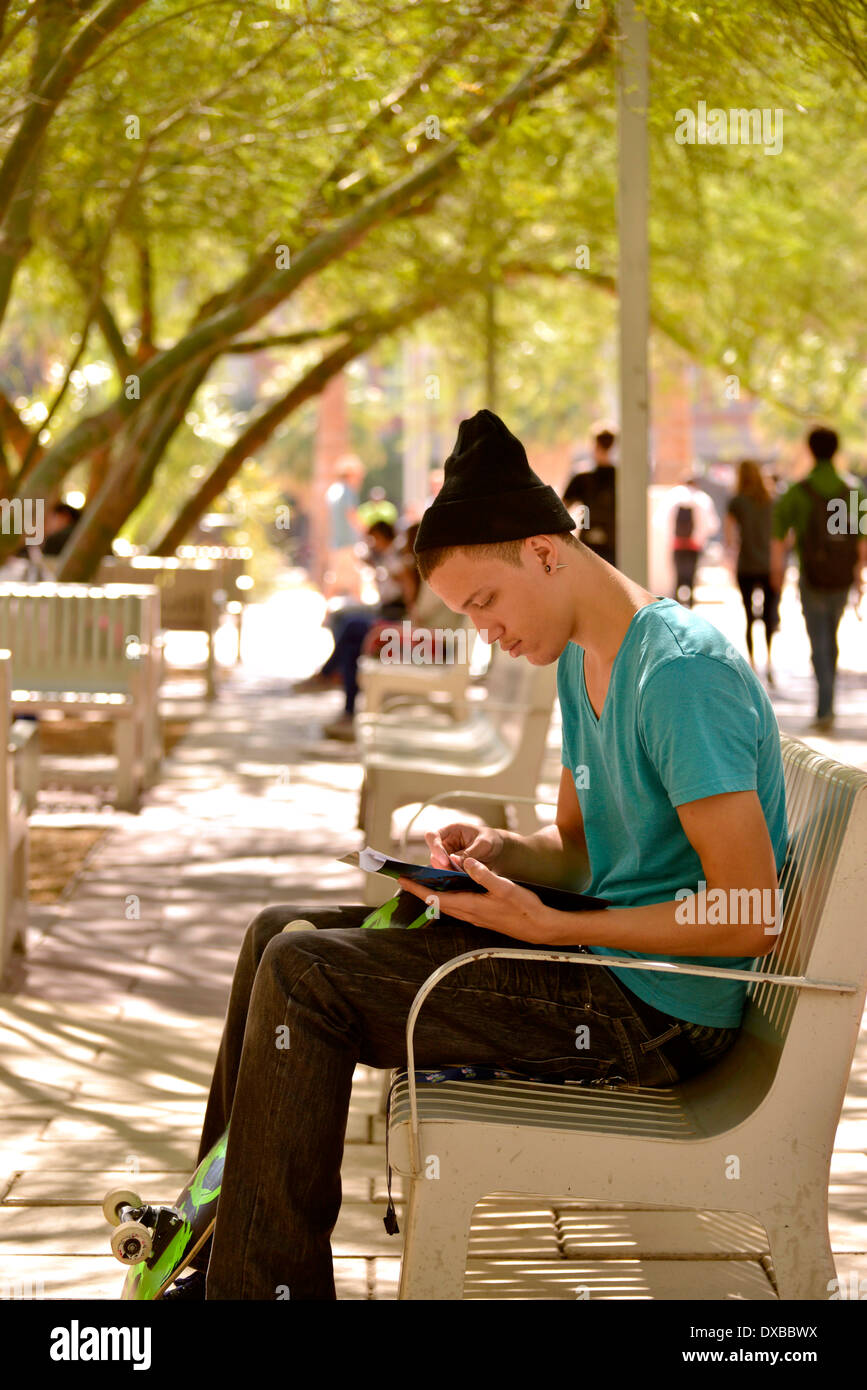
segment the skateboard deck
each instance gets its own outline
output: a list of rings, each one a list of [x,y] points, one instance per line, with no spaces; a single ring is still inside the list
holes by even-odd
[[[103,1207],[107,1220],[116,1228],[112,1237],[112,1251],[128,1268],[121,1295],[121,1300],[142,1301],[160,1299],[166,1290],[188,1266],[214,1230],[228,1139],[227,1129],[202,1161],[172,1206],[143,1204],[134,1192],[117,1190],[107,1194]]]

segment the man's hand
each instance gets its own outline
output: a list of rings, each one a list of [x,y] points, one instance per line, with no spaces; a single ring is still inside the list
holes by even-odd
[[[554,945],[565,944],[566,936],[561,941],[559,934],[568,928],[570,914],[559,912],[544,905],[537,895],[498,875],[474,858],[465,858],[463,864],[464,871],[487,890],[485,894],[451,892],[439,895],[440,909],[443,914],[515,938],[520,941]],[[398,881],[400,888],[426,901],[430,898],[430,888],[401,877]]]
[[[426,832],[425,839],[430,851],[430,862],[432,866],[441,869],[463,869],[466,854],[489,866],[493,865],[502,854],[505,842],[501,833],[494,829],[461,823],[453,823],[436,832]]]
[[[770,553],[769,578],[769,586],[777,594],[781,594],[784,582],[787,548],[795,534],[790,530],[786,537],[781,539],[775,537],[771,538]]]

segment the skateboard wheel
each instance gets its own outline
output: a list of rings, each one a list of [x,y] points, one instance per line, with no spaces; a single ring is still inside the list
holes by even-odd
[[[315,930],[314,924],[304,919],[295,919],[282,928],[282,932],[287,932],[303,930]]]
[[[111,1242],[112,1252],[119,1261],[125,1264],[137,1263],[148,1258],[152,1251],[151,1231],[140,1222],[125,1222],[112,1233]]]
[[[136,1192],[126,1189],[116,1189],[109,1192],[103,1200],[103,1211],[105,1218],[112,1226],[120,1226],[119,1207],[124,1204],[134,1208],[139,1208],[143,1205],[140,1197]]]

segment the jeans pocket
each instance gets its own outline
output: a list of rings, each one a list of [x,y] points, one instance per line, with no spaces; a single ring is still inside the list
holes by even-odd
[[[640,1042],[639,1047],[641,1053],[645,1055],[658,1049],[673,1038],[679,1036],[684,1032],[683,1025],[679,1022],[673,1024],[668,1028],[654,1037],[647,1036],[645,1041]],[[642,1022],[641,1027],[644,1032],[649,1032]]]
[[[662,1031],[652,1035],[649,1027],[637,1014],[624,1022],[632,1051],[638,1085],[652,1087],[676,1084],[683,1079],[675,1062],[665,1052],[666,1045],[683,1036],[684,1028],[682,1022],[674,1022]]]

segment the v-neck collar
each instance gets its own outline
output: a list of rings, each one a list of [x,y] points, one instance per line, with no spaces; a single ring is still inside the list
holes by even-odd
[[[635,619],[641,612],[662,602],[671,601],[665,596],[656,596],[652,602],[642,606],[634,612],[621,642],[615,654],[601,711],[598,716],[591,702],[587,688],[584,659],[585,651],[581,647],[580,672],[580,678],[582,697],[595,728],[599,728],[608,706],[610,702],[609,697],[618,662],[632,630]]]

